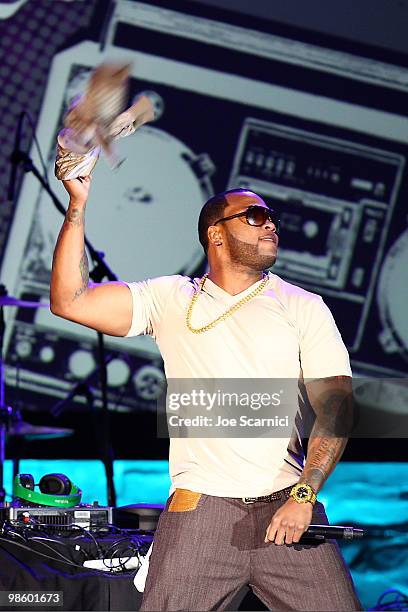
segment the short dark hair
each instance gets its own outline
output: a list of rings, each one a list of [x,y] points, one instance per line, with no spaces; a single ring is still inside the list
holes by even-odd
[[[224,216],[224,210],[228,203],[226,196],[230,194],[248,192],[249,190],[241,188],[237,188],[219,193],[211,197],[203,206],[200,213],[198,223],[198,230],[199,240],[206,254],[208,251],[208,228]]]

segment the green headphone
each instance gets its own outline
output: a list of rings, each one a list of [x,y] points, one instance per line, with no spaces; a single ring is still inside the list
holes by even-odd
[[[38,485],[34,485],[34,477],[30,474],[17,474],[14,480],[13,487],[13,497],[35,504],[57,507],[72,507],[80,503],[82,492],[76,485],[74,485],[66,475],[58,473],[43,475]],[[34,491],[34,486],[39,486],[40,492]]]

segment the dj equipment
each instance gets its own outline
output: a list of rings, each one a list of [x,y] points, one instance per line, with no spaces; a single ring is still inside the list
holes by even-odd
[[[38,485],[34,484],[34,477],[30,474],[17,474],[14,480],[13,487],[13,497],[27,501],[33,504],[56,507],[72,507],[78,505],[81,499],[82,492],[66,475],[58,473],[43,475]],[[39,487],[40,492],[35,491],[35,486]]]
[[[8,516],[8,520],[14,527],[19,526],[28,526],[46,531],[52,532],[53,534],[64,533],[76,527],[82,528],[88,530],[99,529],[112,524],[112,507],[99,506],[95,501],[93,505],[87,504],[81,504],[77,506],[60,508],[58,507],[46,507],[22,505],[18,506],[14,504],[4,509],[3,515],[6,521]]]
[[[87,560],[83,562],[84,567],[106,571],[112,572],[113,571],[123,571],[127,570],[138,569],[141,565],[141,560],[139,556],[126,556],[122,557],[114,557],[110,558],[98,559]]]
[[[155,531],[160,515],[164,508],[163,504],[153,504],[141,503],[139,504],[132,504],[120,507],[114,509],[113,518],[114,524],[121,528],[131,528],[146,531]]]

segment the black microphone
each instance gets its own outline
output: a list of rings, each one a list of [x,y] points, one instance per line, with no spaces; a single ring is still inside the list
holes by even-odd
[[[319,540],[324,540],[325,538],[334,539],[341,539],[350,540],[362,538],[365,534],[364,529],[358,529],[348,526],[338,526],[316,525],[310,525],[301,538]]]
[[[15,189],[17,173],[17,168],[21,160],[19,153],[20,153],[20,147],[22,135],[22,131],[23,121],[25,115],[25,111],[20,113],[18,121],[17,128],[15,136],[14,147],[12,154],[10,156],[11,168],[9,184],[8,189],[8,201],[14,201],[15,197]]]

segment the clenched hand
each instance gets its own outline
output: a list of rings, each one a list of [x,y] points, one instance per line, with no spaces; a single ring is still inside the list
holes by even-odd
[[[273,516],[269,525],[266,530],[265,543],[272,540],[277,545],[297,543],[302,535],[307,529],[311,522],[313,510],[313,505],[309,502],[303,503],[299,503],[290,498],[278,510]]]
[[[92,177],[90,176],[76,178],[76,179],[62,181],[63,184],[70,197],[71,201],[80,204],[85,204],[87,200],[89,193],[90,186]]]

